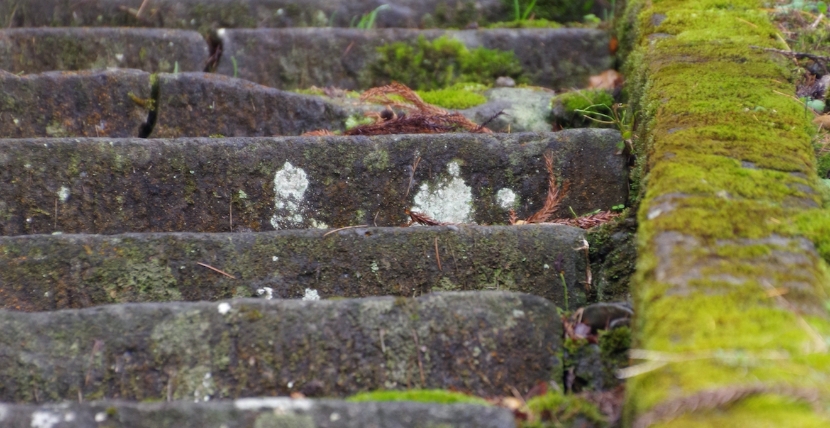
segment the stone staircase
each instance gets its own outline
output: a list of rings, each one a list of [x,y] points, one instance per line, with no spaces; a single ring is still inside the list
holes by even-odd
[[[481,46],[515,51],[534,84],[561,87],[576,85],[612,64],[605,32],[583,29],[381,30],[283,28],[328,17],[328,23],[343,25],[343,14],[366,2],[303,4],[257,1],[152,1],[142,17],[135,8],[141,3],[89,1],[76,9],[56,0],[2,2],[0,16],[12,29],[0,30],[0,121],[0,400],[0,425],[12,427],[422,427],[514,427],[511,410],[467,404],[442,405],[407,402],[350,402],[338,400],[359,392],[386,389],[446,389],[487,397],[523,395],[542,382],[562,388],[568,366],[561,313],[595,301],[612,272],[604,259],[586,248],[587,232],[570,226],[547,224],[507,226],[511,210],[524,219],[543,207],[550,179],[543,156],[553,156],[556,177],[570,186],[554,217],[564,218],[628,202],[627,160],[618,153],[619,132],[593,129],[524,133],[304,137],[299,134],[316,129],[343,130],[347,118],[366,110],[325,98],[283,91],[315,85],[359,89],[376,84],[361,73],[382,43],[449,36],[472,48]],[[440,6],[421,2],[378,15],[380,27],[403,27],[437,17]],[[409,210],[423,212],[446,225],[407,228]],[[501,3],[483,3],[481,23],[500,15]],[[443,20],[461,19],[457,8],[443,14]],[[628,232],[620,232],[607,242],[627,240]],[[620,290],[605,290],[607,296],[620,297]]]

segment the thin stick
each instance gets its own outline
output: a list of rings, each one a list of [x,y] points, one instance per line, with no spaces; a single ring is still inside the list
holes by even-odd
[[[412,329],[414,339],[416,346],[416,352],[421,381],[421,387],[425,387],[425,377],[421,359],[420,354],[420,348],[418,336],[416,330]]]
[[[386,349],[384,340],[384,336],[385,330],[383,329],[379,329],[379,333],[381,346],[382,352],[384,354],[386,354]]]
[[[377,227],[376,220],[379,214],[379,210],[375,215],[373,219],[373,223],[374,227]]]
[[[323,238],[333,233],[344,230],[363,227],[368,227],[368,225],[357,225],[355,226],[349,226],[336,229],[327,232],[322,236]]]
[[[197,262],[197,264],[207,268],[233,279],[237,279],[234,276],[227,273],[221,270],[207,264],[199,262]]]
[[[136,13],[136,18],[140,18],[141,15],[145,8],[149,2],[149,0],[143,0],[142,4],[141,5]]]
[[[434,242],[436,259],[439,270],[439,271],[443,271],[440,258],[438,247],[438,239],[439,238],[435,237]]]
[[[229,199],[229,215],[230,229],[229,229],[232,233],[233,229],[233,224],[232,205],[232,192],[231,195]]]
[[[421,156],[417,155],[417,151],[415,156],[413,164],[411,173],[410,174],[410,178],[408,186],[406,193],[404,197],[405,198],[407,197],[410,191],[414,181],[414,175],[417,168],[421,160]]]

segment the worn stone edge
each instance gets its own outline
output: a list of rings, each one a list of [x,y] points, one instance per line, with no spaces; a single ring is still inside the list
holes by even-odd
[[[775,57],[748,46],[779,47],[762,1],[679,0],[653,1],[630,0],[618,30],[627,59],[630,99],[639,120],[640,172],[633,175],[642,180],[638,241],[639,258],[633,293],[638,320],[634,323],[636,356],[629,378],[625,418],[632,427],[742,425],[775,420],[789,426],[824,426],[830,418],[817,403],[827,402],[827,384],[830,367],[827,346],[830,325],[825,307],[830,283],[821,234],[808,218],[826,220],[809,134],[810,124],[801,104],[774,92],[791,93],[790,73]],[[785,279],[773,266],[759,264],[763,257],[782,252],[802,260],[809,271],[796,302],[771,297]],[[688,237],[701,246],[692,249],[678,245],[660,248],[656,245],[672,233]],[[697,274],[681,288],[668,282],[665,273],[675,267],[674,276]],[[741,102],[747,100],[765,108],[761,111],[742,115]],[[719,261],[695,273],[689,259]],[[729,282],[736,275],[741,287]]]

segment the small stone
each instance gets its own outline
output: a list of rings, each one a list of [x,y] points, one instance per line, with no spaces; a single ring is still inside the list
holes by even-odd
[[[506,76],[502,76],[497,78],[495,83],[495,87],[515,87],[516,84],[514,79],[511,78]]]

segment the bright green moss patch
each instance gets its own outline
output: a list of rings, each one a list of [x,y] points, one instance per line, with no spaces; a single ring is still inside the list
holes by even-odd
[[[455,84],[449,88],[427,91],[417,91],[417,94],[427,103],[448,109],[459,110],[470,108],[487,102],[487,98],[483,95],[474,89],[485,87],[483,85],[467,84]]]
[[[568,395],[557,392],[549,392],[543,395],[535,397],[528,401],[527,406],[531,415],[530,420],[522,425],[525,428],[536,428],[549,427],[570,426],[580,419],[593,423],[603,424],[606,420],[596,406],[582,398],[574,395]]]
[[[826,262],[830,263],[830,210],[825,209],[821,210],[816,210],[804,211],[795,217],[792,222],[793,232],[803,235],[813,242],[818,252]]]
[[[443,390],[431,389],[433,390],[415,390],[396,391],[392,390],[383,390],[359,393],[347,398],[348,401],[358,402],[377,401],[407,401],[431,403],[444,404],[474,404],[487,406],[491,405],[482,398],[461,393]]]
[[[417,90],[433,90],[447,87],[459,82],[466,82],[490,84],[497,78],[503,76],[513,77],[518,83],[522,81],[523,70],[517,58],[513,52],[502,51],[480,48],[469,50],[461,41],[444,36],[431,41],[421,35],[414,43],[396,42],[378,48],[380,59],[369,66],[375,81],[397,81]]]

